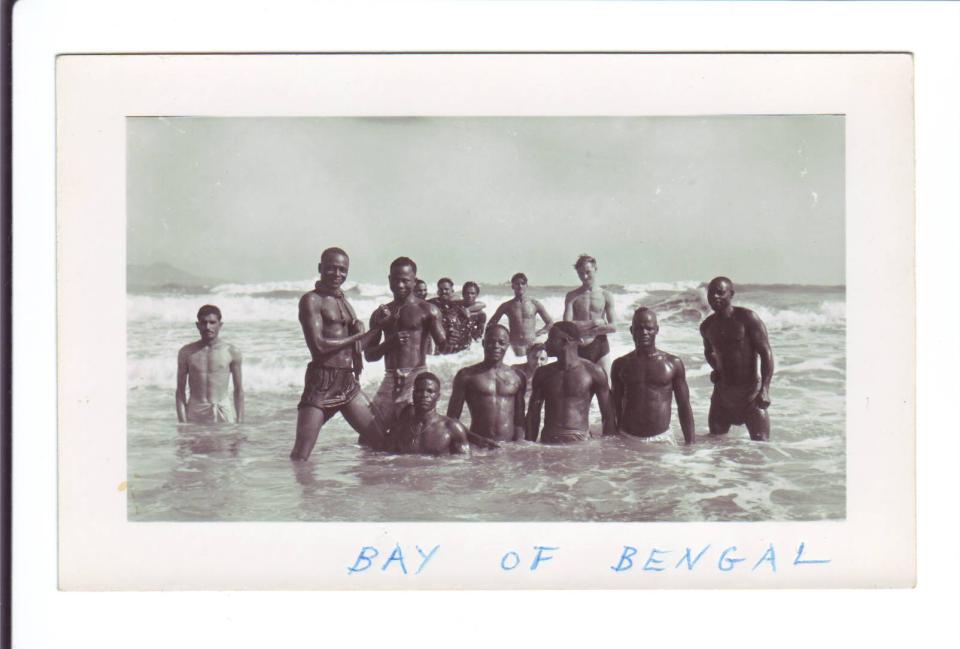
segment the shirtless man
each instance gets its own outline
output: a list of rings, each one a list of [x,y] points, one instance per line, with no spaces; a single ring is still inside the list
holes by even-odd
[[[635,311],[630,329],[636,350],[613,361],[611,374],[613,402],[618,430],[623,434],[649,441],[661,441],[674,444],[675,440],[670,430],[671,400],[676,397],[678,414],[685,444],[692,444],[695,440],[695,429],[683,362],[677,357],[657,349],[655,343],[659,327],[655,312],[643,306]]]
[[[468,311],[454,299],[453,281],[449,278],[445,277],[437,281],[437,296],[427,301],[436,307],[441,314],[441,326],[444,332],[446,342],[443,347],[436,347],[435,354],[452,354],[468,348],[471,342],[470,329],[470,317]]]
[[[583,253],[577,260],[574,266],[582,283],[580,287],[568,293],[565,298],[565,308],[563,320],[575,323],[580,331],[582,341],[579,351],[580,356],[601,366],[609,377],[611,366],[610,348],[607,335],[615,332],[615,311],[613,296],[597,284],[596,279],[597,264],[596,259]]]
[[[545,347],[547,354],[559,360],[537,370],[533,380],[533,388],[527,421],[528,440],[537,441],[538,433],[541,442],[551,444],[583,441],[589,438],[589,412],[592,399],[596,395],[601,414],[604,435],[615,433],[615,423],[610,401],[610,394],[606,375],[599,366],[579,356],[580,335],[577,326],[569,322],[559,322],[550,329]],[[540,414],[545,401],[546,411],[543,431],[540,433]]]
[[[432,372],[425,372],[418,375],[414,381],[413,396],[413,404],[405,407],[393,427],[386,436],[383,450],[395,453],[416,453],[433,455],[469,453],[468,431],[465,426],[458,420],[443,416],[435,411],[436,405],[441,393],[441,385],[439,379]]]
[[[244,415],[244,394],[242,386],[241,353],[232,345],[218,338],[222,323],[219,307],[204,304],[198,311],[196,325],[201,337],[198,341],[189,344],[179,349],[176,394],[176,411],[179,422],[208,423],[242,422]],[[227,393],[231,376],[233,380],[233,404],[231,408]],[[187,386],[189,382],[189,400],[187,396]]]
[[[725,277],[717,277],[710,282],[707,291],[707,299],[714,313],[705,319],[700,327],[706,359],[712,368],[711,377],[714,387],[709,414],[710,434],[727,434],[731,425],[746,425],[751,439],[757,441],[769,440],[769,421],[767,409],[770,404],[769,387],[774,369],[773,356],[764,324],[753,311],[731,305],[735,291],[731,280]],[[759,379],[757,375],[757,357],[760,361]]]
[[[528,404],[532,390],[533,382],[533,378],[537,369],[548,362],[548,356],[543,343],[535,343],[526,349],[526,362],[511,365],[512,368],[523,374],[526,381],[526,389],[525,400]]]
[[[502,303],[491,318],[490,323],[497,324],[503,316],[507,316],[511,340],[511,344],[514,354],[521,357],[525,355],[529,346],[534,343],[537,337],[547,332],[554,322],[543,306],[538,300],[526,296],[528,280],[525,274],[521,272],[515,274],[511,279],[511,285],[515,296],[512,300]],[[544,327],[536,329],[536,318],[539,314],[544,323]]]
[[[447,417],[460,418],[465,400],[471,415],[470,432],[487,439],[497,441],[519,441],[524,439],[524,400],[526,380],[522,374],[502,363],[503,356],[509,344],[509,331],[501,325],[491,325],[485,332],[483,340],[484,359],[481,363],[462,369],[456,374],[447,412]]]
[[[405,406],[413,400],[413,386],[417,375],[426,371],[427,342],[431,340],[437,349],[443,349],[446,341],[441,322],[441,312],[436,306],[415,296],[413,290],[416,280],[417,264],[407,257],[399,257],[390,264],[388,280],[394,299],[375,310],[370,319],[370,329],[377,329],[372,343],[365,351],[365,360],[373,362],[384,358],[386,372],[382,383],[372,401],[384,429],[390,429]],[[384,338],[381,343],[381,329]]]
[[[475,341],[482,339],[486,324],[485,303],[478,301],[479,291],[479,286],[476,282],[468,281],[463,284],[462,291],[462,299],[455,302],[466,309],[470,319],[470,336]]]
[[[305,384],[298,407],[296,439],[289,458],[296,461],[306,461],[311,454],[322,426],[339,412],[359,435],[360,444],[376,447],[382,437],[382,432],[372,410],[369,398],[363,393],[357,380],[362,369],[361,351],[381,332],[377,330],[366,331],[340,289],[349,272],[349,257],[341,248],[329,248],[323,251],[318,267],[321,279],[316,282],[314,290],[303,295],[299,302],[299,319],[306,344],[312,359],[305,372]]]

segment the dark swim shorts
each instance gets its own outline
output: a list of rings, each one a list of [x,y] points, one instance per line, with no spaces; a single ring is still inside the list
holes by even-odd
[[[589,360],[596,363],[604,356],[610,352],[609,342],[606,335],[597,335],[592,342],[587,345],[579,347],[578,352],[579,357]]]
[[[353,368],[330,367],[311,362],[307,366],[305,377],[305,386],[297,408],[312,407],[322,410],[325,419],[329,419],[354,398],[360,390]]]

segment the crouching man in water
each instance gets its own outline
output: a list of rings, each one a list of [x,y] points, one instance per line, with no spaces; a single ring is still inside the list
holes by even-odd
[[[178,361],[176,396],[176,411],[179,422],[210,423],[242,422],[244,414],[244,396],[241,373],[242,358],[238,349],[218,337],[222,324],[222,316],[219,308],[213,305],[204,305],[198,310],[196,326],[200,334],[200,339],[181,348],[178,353]],[[233,380],[233,400],[232,407],[227,394],[231,376]],[[186,394],[189,382],[189,400]]]
[[[695,442],[695,429],[683,362],[677,357],[659,350],[654,346],[659,328],[655,312],[645,307],[640,307],[635,311],[630,329],[636,349],[614,361],[612,367],[613,402],[619,431],[626,435],[646,441],[676,443],[670,428],[671,412],[671,403],[675,395],[680,423],[686,445]]]
[[[431,338],[437,349],[443,349],[446,343],[441,321],[442,317],[440,310],[434,305],[417,297],[414,292],[417,268],[416,263],[408,257],[399,257],[392,262],[389,269],[388,282],[395,299],[375,310],[370,319],[371,331],[377,329],[373,342],[365,352],[366,361],[374,362],[384,358],[385,370],[384,378],[373,400],[375,410],[384,429],[392,427],[403,408],[413,400],[413,387],[416,376],[426,371],[426,357],[428,344]],[[384,337],[381,343],[381,328]]]
[[[384,439],[382,450],[395,453],[414,453],[438,455],[469,453],[469,433],[466,428],[460,421],[441,415],[434,410],[441,393],[441,382],[432,372],[425,372],[415,377],[413,391],[413,403],[405,407],[395,424]]]
[[[298,407],[296,440],[290,455],[290,459],[300,461],[309,459],[322,425],[339,411],[358,434],[361,445],[377,446],[383,433],[372,411],[368,397],[363,393],[357,380],[362,368],[361,350],[380,334],[378,330],[366,332],[340,289],[349,272],[349,257],[341,248],[328,248],[322,254],[318,267],[321,278],[315,285],[314,290],[303,295],[299,303],[299,318],[304,337],[312,358],[305,373],[305,385]]]
[[[591,400],[596,396],[601,414],[604,434],[615,434],[615,423],[610,401],[610,396],[607,377],[603,369],[594,363],[579,356],[580,336],[578,326],[566,321],[554,324],[549,332],[545,347],[547,355],[558,358],[556,362],[537,369],[533,379],[533,387],[527,423],[528,439],[537,442],[538,432],[542,443],[563,443],[581,441],[589,438],[589,415]],[[540,434],[540,415],[544,401],[546,405],[545,426]]]
[[[707,291],[708,302],[714,312],[701,324],[700,331],[703,338],[705,357],[712,368],[711,379],[714,385],[709,414],[710,433],[714,435],[727,434],[731,425],[746,425],[751,439],[757,441],[768,441],[770,427],[767,409],[770,404],[769,388],[774,368],[774,360],[764,324],[752,310],[732,306],[734,291],[732,282],[727,277],[717,277],[710,282]],[[761,376],[757,377],[757,360],[759,356]]]
[[[524,401],[526,379],[522,374],[501,362],[510,343],[508,330],[501,325],[490,325],[485,332],[483,340],[484,359],[481,363],[461,369],[455,376],[451,397],[448,406],[447,416],[460,419],[465,401],[469,409],[471,418],[470,431],[477,436],[494,441],[521,441],[525,438]]]

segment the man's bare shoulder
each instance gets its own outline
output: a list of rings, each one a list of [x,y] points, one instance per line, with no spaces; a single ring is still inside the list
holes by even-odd
[[[611,302],[611,304],[614,300],[612,292],[604,288],[601,288],[601,292],[606,302]]]
[[[581,359],[581,363],[584,371],[590,375],[595,380],[601,380],[606,384],[606,374],[603,368],[598,364],[586,359]]]
[[[197,351],[203,346],[203,342],[198,340],[187,344],[181,347],[178,352],[178,358],[185,358],[191,355]]]
[[[232,361],[237,362],[242,361],[242,354],[239,348],[231,343],[227,343],[227,350],[231,357]]]
[[[684,365],[682,361],[678,356],[665,352],[661,351],[667,363],[671,365],[674,369],[678,369],[682,371],[684,369]]]
[[[753,325],[762,324],[762,321],[758,315],[752,310],[742,307],[734,307],[734,317],[748,326]]]
[[[302,295],[299,301],[299,307],[302,312],[314,312],[319,310],[324,298],[313,290]]]
[[[711,314],[705,319],[703,321],[700,325],[700,330],[702,334],[706,332],[713,324],[716,318],[716,314]]]
[[[429,301],[421,300],[416,306],[424,313],[432,317],[438,318],[442,317],[442,313],[439,307],[434,303]]]
[[[565,298],[565,302],[570,302],[578,297],[583,294],[586,289],[582,286],[574,289],[566,293]]]

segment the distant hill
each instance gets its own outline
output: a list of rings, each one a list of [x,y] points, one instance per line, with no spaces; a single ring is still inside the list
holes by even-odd
[[[224,283],[221,279],[199,277],[163,262],[146,265],[127,265],[127,282],[128,290],[137,290],[167,288],[176,288],[186,290],[207,288]]]

